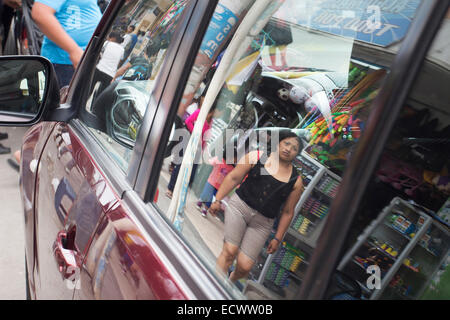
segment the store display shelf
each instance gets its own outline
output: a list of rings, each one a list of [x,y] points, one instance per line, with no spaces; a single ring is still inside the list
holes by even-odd
[[[275,276],[271,275],[270,277],[266,277],[263,282],[268,282],[273,284],[274,285],[279,288],[287,287],[291,285],[291,283],[295,283],[299,285],[302,283],[304,277],[304,273],[299,273],[298,271],[294,272],[293,272],[278,264],[274,262],[271,263],[278,265],[281,270],[282,268],[282,274],[283,274],[282,278],[286,276],[285,280],[282,279],[281,282],[276,282],[279,281],[279,272],[281,271],[276,271],[276,275]],[[291,277],[292,281],[288,280]],[[271,277],[275,277],[275,279],[273,278],[269,278]]]
[[[367,267],[366,267],[359,262],[355,259],[352,259],[352,262],[358,266],[359,268],[365,272],[367,272]],[[382,272],[382,278],[383,278],[385,273]]]
[[[373,292],[364,285],[364,284],[359,281],[355,280],[359,285],[364,292],[369,295]]]
[[[370,289],[366,288],[368,287],[364,285],[364,284],[359,281],[355,279],[355,280],[359,285],[363,291],[364,291],[368,294],[370,294],[372,293]],[[357,261],[358,260],[352,259],[353,262],[365,272],[366,272],[366,268]]]
[[[420,270],[416,269],[411,266],[408,266],[404,264],[403,264],[400,266],[408,270],[413,272],[418,275],[421,275]]]
[[[290,272],[293,272],[291,271],[280,263],[274,260],[272,260],[272,263],[276,264]],[[299,265],[299,267],[303,265],[306,266],[310,265],[308,264],[310,263],[304,260],[302,260]]]
[[[410,296],[405,295],[401,293],[394,289],[389,290],[391,291],[396,298],[396,300],[401,299],[408,300],[412,300],[414,299]]]
[[[387,223],[389,222],[385,222],[381,225],[385,225],[384,226],[389,228],[390,229],[394,230],[396,233],[400,235],[407,240],[410,241],[412,238],[407,235],[403,233],[392,225],[392,224]]]
[[[366,267],[365,267],[359,262],[355,259],[352,259],[353,262],[363,270],[366,271]]]
[[[323,191],[316,186],[315,188],[314,186],[314,190],[318,192],[322,195],[323,195],[328,199],[326,200],[332,201],[334,197],[334,195],[329,194],[324,191]]]
[[[391,255],[387,252],[374,243],[369,241],[366,242],[372,247],[376,248],[377,251],[381,253],[385,256],[389,258],[395,262],[396,261],[397,261],[396,257],[395,257]]]
[[[296,230],[291,227],[288,230],[288,234],[301,241],[311,248],[315,248],[315,244],[312,240],[305,236],[301,234]]]
[[[289,276],[290,276],[296,279],[301,282],[303,281],[303,278],[301,277],[297,274],[288,270],[288,272]]]
[[[419,247],[421,247],[423,249],[428,253],[432,255],[437,258],[439,256],[437,255],[433,252],[424,246],[423,244],[419,243]]]
[[[274,262],[272,262],[278,265],[286,271],[288,275],[288,277],[291,277],[296,279],[300,281],[301,283],[303,280],[303,279],[300,275],[285,268],[279,264]],[[272,281],[267,279],[266,279],[268,281]]]
[[[329,208],[323,208],[319,211],[313,211],[307,212],[303,210],[300,213],[303,217],[307,218],[310,222],[311,227],[316,227],[316,225],[317,223],[312,222],[315,221],[317,222],[322,220],[327,216]]]

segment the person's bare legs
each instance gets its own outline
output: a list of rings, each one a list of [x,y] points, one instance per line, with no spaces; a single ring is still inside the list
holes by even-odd
[[[269,48],[269,55],[271,62],[271,68],[276,69],[276,52],[277,48],[276,46],[272,46],[270,47]]]
[[[283,68],[288,66],[287,61],[287,57],[286,59],[287,53],[287,46],[285,45],[281,45],[283,46],[279,46],[278,48],[280,52],[281,61],[282,65],[282,69]]]
[[[245,278],[247,277],[253,266],[255,262],[252,259],[242,252],[240,252],[237,259],[237,262],[235,270],[231,273],[230,277],[230,281],[234,282],[240,279]]]
[[[20,170],[21,152],[21,150],[18,150],[14,152],[12,159],[11,158],[7,159],[8,164],[15,170],[19,172]]]
[[[228,270],[232,264],[236,257],[239,249],[239,247],[230,243],[226,242],[224,242],[222,250],[218,257],[216,262],[216,266],[217,270],[223,272],[224,276],[228,274]]]
[[[18,164],[20,164],[21,154],[21,150],[18,150],[14,152],[14,157]]]

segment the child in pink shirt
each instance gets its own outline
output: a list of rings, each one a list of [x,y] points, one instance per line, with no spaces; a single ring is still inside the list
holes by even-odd
[[[213,169],[204,187],[199,200],[197,203],[197,207],[201,212],[203,217],[206,217],[207,211],[211,205],[212,200],[223,181],[229,172],[233,170],[235,165],[237,161],[237,153],[235,148],[233,148],[233,163],[228,163],[223,159],[219,160],[218,156],[210,159],[209,164],[213,165]]]
[[[206,143],[208,139],[205,136],[205,132],[212,128],[211,127],[212,118],[214,110],[213,111],[208,113],[207,117],[202,129],[202,149],[204,148]],[[200,112],[200,109],[198,109],[195,111],[186,119],[185,124],[190,133],[192,134],[194,126]]]

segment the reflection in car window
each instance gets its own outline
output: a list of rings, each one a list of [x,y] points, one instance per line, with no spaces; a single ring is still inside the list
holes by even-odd
[[[106,151],[119,165],[123,170],[127,170],[131,155],[142,121],[144,117],[156,77],[164,60],[166,51],[185,5],[187,1],[129,1],[122,9],[111,28],[103,45],[94,73],[86,109],[94,118],[88,124]]]
[[[349,275],[361,284],[363,298],[369,299],[389,299],[400,300],[423,299],[450,299],[450,258],[449,254],[450,246],[450,184],[449,180],[450,156],[450,117],[448,84],[450,80],[450,48],[448,40],[450,29],[450,11],[444,20],[406,102],[383,151],[381,158],[358,209],[358,213],[347,239],[344,254],[341,258],[339,270]],[[371,265],[378,266],[380,276],[379,291],[367,286],[365,269]]]
[[[371,110],[370,105],[382,85],[393,59],[392,48],[403,39],[419,5],[419,1],[392,1],[391,5],[383,4],[375,14],[369,9],[370,1],[339,2],[331,1],[273,1],[265,7],[256,2],[220,0],[203,40],[177,113],[160,176],[155,204],[205,263],[238,298],[242,294],[249,298],[292,299],[299,290],[331,205],[347,163],[362,133]],[[297,148],[298,152],[291,161],[288,154]],[[225,265],[222,259],[231,259]],[[290,135],[287,141],[282,138]]]

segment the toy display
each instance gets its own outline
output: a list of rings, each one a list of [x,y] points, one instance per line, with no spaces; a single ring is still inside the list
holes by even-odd
[[[301,199],[297,207],[297,213],[294,217],[290,227],[290,232],[294,235],[299,234],[304,237],[311,238],[314,233],[318,236],[316,231],[322,223],[328,214],[331,202],[338,189],[340,178],[332,173],[319,163],[318,163],[307,154],[304,151],[297,159],[301,166],[310,168],[309,174],[310,180]]]
[[[294,164],[296,169],[302,180],[305,187],[308,186],[311,181],[319,169],[319,167],[309,161],[301,161],[301,158],[298,158],[294,160]]]
[[[367,118],[367,110],[364,110],[372,101],[377,94],[378,82],[385,77],[386,71],[381,69],[360,66],[355,60],[350,66],[349,76],[348,79],[351,90],[347,89],[334,90],[333,94],[333,98],[330,103],[331,113],[331,119],[327,119],[314,107],[305,117],[302,123],[302,128],[310,131],[311,137],[307,151],[311,156],[321,163],[326,165],[335,172],[341,173],[345,167],[345,163],[353,145],[359,140],[361,134],[364,129],[364,125]]]
[[[450,223],[450,198],[447,199],[447,200],[438,212],[438,216],[443,220],[449,223]]]
[[[394,198],[389,205],[384,209],[376,220],[366,229],[352,249],[345,255],[337,270],[353,275],[363,288],[363,294],[366,299],[416,299],[420,297],[443,261],[448,254],[450,247],[450,235],[429,216],[415,206],[399,198]],[[369,267],[374,265],[378,266],[381,274],[381,290],[369,290],[365,285],[368,276],[367,271]]]
[[[283,242],[282,246],[277,252],[272,262],[266,275],[266,280],[273,282],[276,286],[283,287],[289,285],[288,279],[290,275],[295,277],[295,274],[298,269],[300,264],[305,260],[305,256],[303,252],[295,248],[287,242]]]

